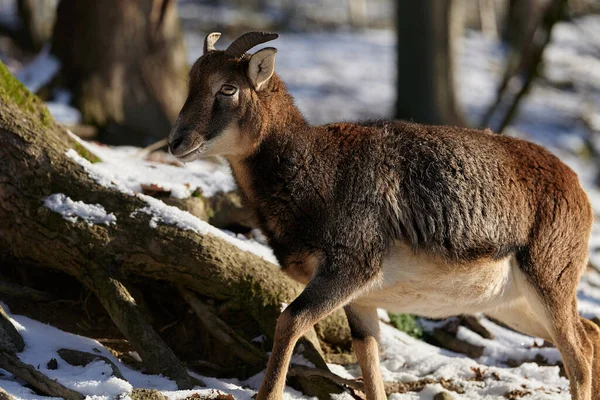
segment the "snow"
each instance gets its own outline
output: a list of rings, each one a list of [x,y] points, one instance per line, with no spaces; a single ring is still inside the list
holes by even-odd
[[[244,381],[199,377],[209,386],[188,391],[177,391],[174,383],[165,377],[154,375],[145,375],[126,366],[95,340],[64,332],[26,317],[12,314],[6,305],[2,304],[26,343],[26,349],[18,355],[22,361],[35,366],[38,370],[68,387],[100,400],[130,393],[133,387],[159,390],[171,399],[181,399],[194,393],[209,394],[212,389],[232,394],[238,399],[250,399],[256,392],[264,375],[264,371]],[[441,349],[406,335],[381,321],[381,341],[384,352],[381,363],[384,380],[406,382],[425,378],[440,379],[451,379],[466,392],[459,397],[454,393],[455,398],[501,400],[508,391],[526,387],[534,393],[527,400],[556,399],[569,399],[567,378],[560,376],[558,367],[543,367],[533,363],[526,363],[514,368],[509,368],[491,354],[475,360]],[[71,366],[62,360],[56,351],[62,348],[74,349],[103,356],[115,363],[129,383],[112,376],[110,367],[102,361],[96,361],[84,367]],[[542,349],[557,354],[555,349],[544,349],[530,348],[533,339],[504,329],[486,320],[485,325],[492,328],[497,337],[496,341],[505,343],[508,352],[511,348],[526,354],[529,359]],[[0,386],[18,399],[31,400],[42,399],[10,377],[0,376]],[[436,394],[444,390],[440,385],[430,384],[421,392],[392,396],[398,399],[431,399]],[[345,378],[353,379],[361,375],[358,365],[351,365],[347,367],[331,364],[331,371]],[[286,388],[286,399],[306,398],[292,389]],[[481,382],[473,380],[475,367],[484,371],[484,378]],[[58,368],[54,370],[48,369],[46,365],[52,358],[58,359]],[[298,365],[311,366],[305,359],[295,356],[293,362]],[[340,399],[350,399],[349,394],[336,397]]]
[[[110,225],[116,223],[116,218],[114,214],[108,214],[102,205],[96,204],[87,204],[81,201],[74,201],[69,197],[61,193],[57,193],[49,196],[44,199],[44,205],[51,210],[62,215],[64,219],[74,223],[81,219],[89,225],[100,224]]]
[[[248,239],[242,236],[233,236],[213,226],[191,214],[176,207],[168,205],[161,201],[150,196],[136,192],[135,188],[140,187],[140,182],[132,180],[129,174],[130,170],[124,169],[121,163],[121,169],[124,173],[120,176],[117,171],[106,165],[116,166],[119,161],[112,160],[101,163],[93,163],[82,157],[73,149],[68,149],[66,155],[85,169],[89,176],[100,185],[118,190],[132,196],[136,196],[149,205],[131,213],[130,217],[134,218],[142,214],[151,215],[150,226],[156,228],[159,223],[176,226],[182,229],[193,231],[201,235],[210,234],[220,238],[236,246],[242,250],[253,253],[270,262],[278,264],[277,260],[270,248],[256,241]],[[95,153],[106,160],[110,159],[108,151]],[[159,170],[169,166],[163,165],[155,165],[154,169]],[[93,151],[94,147],[88,143],[80,142]],[[197,179],[196,182],[207,187],[211,187]],[[183,187],[183,184],[176,184],[171,187]]]
[[[90,151],[99,157],[103,162],[93,164],[90,168],[96,171],[94,176],[102,176],[106,179],[116,183],[124,190],[135,192],[142,192],[142,185],[155,185],[170,193],[171,197],[182,199],[190,197],[198,189],[204,197],[211,197],[220,192],[226,193],[236,189],[229,167],[224,163],[202,160],[188,163],[184,166],[176,161],[174,157],[166,155],[163,162],[150,161],[143,158],[139,148],[126,146],[116,147],[110,147],[91,142],[80,141],[76,136],[71,135]],[[70,153],[73,159],[80,160]]]

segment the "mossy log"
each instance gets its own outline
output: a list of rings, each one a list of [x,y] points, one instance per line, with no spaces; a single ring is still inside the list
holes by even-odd
[[[142,357],[145,365],[150,371],[163,372],[186,388],[190,381],[175,356],[163,360],[144,352],[153,347],[165,350],[148,323],[143,336],[131,324],[143,318],[121,281],[133,277],[160,281],[189,290],[201,296],[235,304],[248,315],[267,339],[266,348],[271,346],[275,324],[283,303],[289,302],[299,294],[302,287],[281,273],[278,267],[211,234],[200,234],[169,225],[150,226],[150,215],[134,212],[149,205],[142,199],[96,183],[82,167],[65,154],[71,148],[90,161],[98,160],[68,135],[64,129],[53,121],[43,103],[16,81],[0,62],[0,203],[0,259],[51,268],[71,275],[93,291],[110,314],[112,319]],[[84,222],[70,222],[43,205],[45,197],[61,192],[75,201],[101,205],[116,217],[116,223],[111,225],[88,224]],[[304,356],[318,367],[327,368],[317,350],[319,345],[313,330],[304,341]],[[307,392],[318,393],[321,398],[327,393],[341,390],[325,381],[318,384],[311,380],[311,389],[301,385]]]

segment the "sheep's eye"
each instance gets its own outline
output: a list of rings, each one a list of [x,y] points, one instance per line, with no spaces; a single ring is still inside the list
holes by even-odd
[[[231,96],[235,94],[237,92],[237,88],[235,86],[227,84],[226,84],[222,86],[219,92],[219,93],[227,96]]]

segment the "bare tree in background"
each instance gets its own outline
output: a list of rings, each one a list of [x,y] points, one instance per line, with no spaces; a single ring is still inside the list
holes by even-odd
[[[46,0],[42,1],[36,0],[18,0],[17,5],[18,13],[23,24],[22,31],[24,38],[25,45],[34,50],[40,50],[46,43],[50,42],[53,30],[56,14],[56,8],[59,0]]]
[[[421,0],[419,1],[400,1],[396,3],[397,11],[397,51],[398,63],[396,117],[422,123],[456,125],[463,125],[463,119],[458,108],[454,90],[453,63],[453,39],[459,35],[461,23],[460,3],[455,0]]]
[[[91,2],[78,0],[62,0],[58,7],[53,40],[53,51],[60,59],[63,65],[62,74],[65,83],[74,94],[76,106],[82,111],[84,122],[102,126],[116,126],[117,137],[104,138],[119,143],[139,143],[144,136],[164,138],[183,103],[186,93],[186,77],[187,67],[185,53],[175,0],[96,0]]]

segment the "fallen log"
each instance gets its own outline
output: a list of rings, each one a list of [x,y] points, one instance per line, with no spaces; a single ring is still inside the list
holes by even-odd
[[[151,371],[160,371],[177,382],[182,389],[193,384],[176,356],[158,357],[150,351],[152,346],[158,345],[160,354],[167,354],[150,324],[144,321],[121,281],[132,277],[164,282],[222,302],[233,303],[251,317],[255,326],[267,339],[266,345],[270,350],[276,320],[283,304],[292,301],[302,288],[282,273],[277,266],[211,233],[201,233],[158,222],[146,211],[150,205],[145,197],[118,190],[113,183],[98,184],[92,175],[66,154],[71,149],[91,163],[99,160],[56,124],[41,101],[27,91],[0,63],[0,160],[0,243],[0,261],[18,261],[64,272],[74,277],[94,292],[122,332],[142,357],[144,365]],[[67,219],[45,206],[44,201],[50,196],[58,195],[93,206],[111,215],[111,221],[105,224],[71,216]],[[306,358],[318,367],[327,367],[320,354],[316,335],[313,330],[301,343]],[[324,393],[340,392],[341,388],[326,381],[311,381],[298,384],[308,393],[318,393],[322,399]],[[140,324],[134,330],[126,316],[131,317]]]

